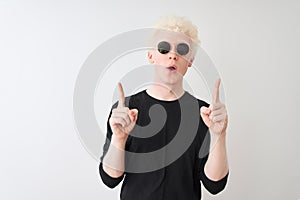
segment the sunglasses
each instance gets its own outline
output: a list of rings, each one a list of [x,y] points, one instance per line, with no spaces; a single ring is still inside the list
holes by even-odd
[[[157,47],[158,51],[162,54],[166,54],[170,52],[171,48],[171,44],[170,43],[165,41],[162,41],[158,43]],[[188,54],[189,52],[189,45],[185,43],[179,43],[176,47],[176,51],[179,55],[183,56]]]

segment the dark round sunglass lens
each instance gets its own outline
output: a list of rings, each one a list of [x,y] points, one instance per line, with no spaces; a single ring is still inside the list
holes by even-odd
[[[170,50],[171,48],[169,43],[164,41],[163,41],[159,43],[158,46],[158,51],[162,54],[167,54]]]
[[[188,45],[184,43],[181,43],[177,45],[177,49],[176,49],[178,54],[183,55],[184,55],[188,54],[189,50],[189,46]]]

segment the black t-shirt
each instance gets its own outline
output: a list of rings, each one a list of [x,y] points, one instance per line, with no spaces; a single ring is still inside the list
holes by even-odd
[[[131,135],[127,138],[125,149],[126,151],[136,153],[139,155],[159,151],[154,156],[142,161],[138,159],[134,156],[125,154],[125,172],[121,177],[117,178],[110,177],[103,169],[102,162],[109,146],[112,133],[109,123],[107,121],[107,139],[103,149],[103,153],[99,167],[100,175],[104,184],[111,188],[116,187],[124,178],[120,196],[122,200],[190,200],[197,200],[201,199],[201,182],[210,193],[216,194],[223,190],[227,182],[228,174],[219,181],[212,181],[204,174],[204,166],[207,160],[209,151],[210,134],[200,115],[200,110],[201,106],[209,106],[206,102],[197,99],[187,92],[177,100],[171,101],[165,101],[156,99],[147,94],[146,89],[136,94],[125,98],[125,105],[131,109],[134,108],[138,109],[138,117],[136,125],[140,128],[134,128]],[[113,106],[113,109],[117,106],[116,102]],[[148,127],[143,129],[139,127]]]

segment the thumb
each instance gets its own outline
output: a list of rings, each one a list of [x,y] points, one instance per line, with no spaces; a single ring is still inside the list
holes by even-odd
[[[202,118],[204,123],[205,123],[207,127],[210,127],[211,126],[211,122],[209,118],[209,114],[211,113],[211,110],[208,108],[204,106],[203,105],[200,109],[200,114]]]
[[[200,109],[201,114],[205,115],[209,115],[211,111],[212,110],[204,106],[203,105]]]
[[[136,109],[131,109],[130,111],[129,109],[129,114],[132,121],[135,122],[136,122],[138,114],[138,110]]]

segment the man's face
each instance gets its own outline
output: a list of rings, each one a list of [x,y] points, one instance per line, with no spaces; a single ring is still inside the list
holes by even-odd
[[[187,70],[192,64],[193,59],[191,49],[192,43],[190,38],[181,33],[174,32],[168,31],[164,31],[157,34],[154,39],[153,45],[154,49],[148,52],[148,58],[150,63],[155,65],[155,80],[167,84],[174,84],[182,81],[183,77],[187,71]]]

